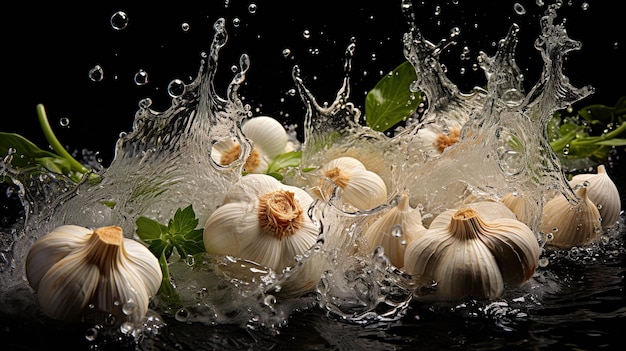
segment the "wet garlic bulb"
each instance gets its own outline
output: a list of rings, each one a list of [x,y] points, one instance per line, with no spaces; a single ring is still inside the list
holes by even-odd
[[[425,230],[419,210],[413,208],[409,206],[409,196],[402,193],[396,206],[389,209],[366,228],[364,235],[370,247],[374,249],[379,246],[383,247],[385,254],[393,265],[399,268],[404,267],[404,253],[407,245],[417,237]]]
[[[458,122],[449,118],[444,125],[437,123],[432,123],[424,125],[417,133],[419,144],[425,154],[431,157],[436,157],[442,154],[445,149],[455,144],[460,139],[461,129],[462,125]]]
[[[251,173],[265,173],[269,165],[274,158],[280,154],[294,150],[293,145],[289,140],[288,134],[282,124],[274,118],[266,116],[258,116],[245,121],[242,126],[242,133],[253,142],[253,150],[246,160],[244,167],[244,171]],[[233,138],[220,141],[214,145],[211,154],[212,159],[217,163],[221,165],[227,165],[238,159],[240,155],[241,147],[236,139]]]
[[[100,227],[94,230],[74,225],[62,225],[36,241],[30,249],[26,261],[26,271],[28,282],[37,293],[39,304],[46,315],[56,319],[68,321],[80,321],[84,314],[90,310],[97,310],[109,313],[119,321],[140,321],[146,314],[151,297],[157,293],[162,279],[162,274],[157,258],[141,243],[123,236],[122,228],[115,226]]]
[[[432,297],[438,300],[455,300],[467,297],[492,299],[501,296],[506,285],[516,285],[528,280],[535,272],[541,251],[534,234],[526,225],[516,219],[504,218],[485,221],[476,209],[465,207],[454,213],[446,226],[431,227],[408,245],[405,254],[405,272],[421,280],[436,282],[436,288]]]
[[[484,200],[469,203],[462,205],[465,207],[470,208],[478,212],[483,220],[489,222],[504,218],[516,219],[516,216],[503,202]],[[429,225],[429,229],[448,226],[452,218],[459,209],[449,209],[437,215]]]
[[[579,174],[574,176],[570,182],[571,187],[583,186],[587,186],[587,195],[592,202],[597,206],[600,214],[603,228],[610,228],[615,225],[619,217],[621,210],[621,206],[620,195],[616,185],[607,173],[604,165],[598,165],[596,174]]]
[[[204,226],[204,244],[207,252],[220,255],[228,255],[250,260],[279,272],[296,264],[295,257],[304,253],[316,243],[319,231],[307,215],[307,211],[314,199],[306,192],[299,188],[283,184],[269,175],[250,174],[243,177],[229,189],[222,204],[210,216]],[[302,284],[312,287],[317,281],[317,277],[310,277],[310,281],[301,281]]]
[[[587,196],[588,188],[581,187],[575,190],[577,196],[582,200],[576,205],[571,205],[563,195],[559,194],[546,203],[543,208],[540,229],[544,233],[552,233],[552,239],[547,241],[547,245],[562,249],[569,249],[575,246],[584,246],[593,242],[600,236],[602,229],[600,214],[596,206]]]
[[[377,174],[366,169],[364,165],[357,159],[345,156],[336,158],[328,162],[319,170],[319,174],[327,179],[330,179],[334,185],[339,187],[342,200],[355,208],[361,210],[373,208],[387,201],[387,188],[382,178]],[[325,200],[329,199],[332,191],[323,185],[320,185],[319,193]]]

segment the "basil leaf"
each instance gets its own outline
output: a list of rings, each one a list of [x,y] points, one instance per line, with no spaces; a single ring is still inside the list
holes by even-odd
[[[420,93],[411,91],[410,86],[416,79],[416,74],[412,65],[407,60],[391,72],[380,80],[373,89],[368,92],[365,101],[365,107],[366,125],[375,130],[383,132],[404,121],[414,113],[417,109],[422,100]]]

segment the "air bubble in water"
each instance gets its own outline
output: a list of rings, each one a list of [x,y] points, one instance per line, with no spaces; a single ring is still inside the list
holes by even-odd
[[[60,127],[69,127],[70,122],[69,118],[65,117],[64,117],[59,120]]]
[[[233,27],[239,27],[241,23],[241,21],[238,17],[234,17],[236,18],[233,18],[232,23],[233,23]]]
[[[305,39],[309,39],[311,35],[310,31],[307,29],[306,28],[303,32],[303,36]]]
[[[253,14],[256,13],[257,9],[257,5],[255,3],[251,3],[250,5],[249,3],[248,9],[249,13]]]
[[[184,21],[181,25],[181,29],[185,32],[189,31],[190,27],[189,23],[185,22]]]
[[[185,86],[184,82],[179,79],[174,79],[174,80],[170,82],[168,86],[167,91],[170,96],[175,98],[183,95],[185,91]]]
[[[588,10],[589,8],[589,3],[585,2],[584,1],[581,5],[581,9],[584,11]]]
[[[124,29],[127,27],[128,23],[128,18],[127,14],[123,11],[117,11],[111,16],[110,21],[111,27],[115,30],[119,31]]]
[[[85,339],[88,341],[94,341],[96,340],[98,336],[98,332],[97,328],[93,327],[86,330],[85,335]]]
[[[526,10],[522,4],[516,2],[514,5],[514,11],[519,15],[524,15],[526,12]]]
[[[178,310],[175,315],[175,319],[180,322],[186,322],[190,316],[190,314],[188,310],[184,308],[182,308]]]
[[[104,75],[103,69],[100,65],[96,65],[89,71],[88,75],[91,81],[98,82],[102,80]]]
[[[284,50],[283,48],[282,54],[285,58],[289,57],[291,53],[291,50],[287,48],[285,48]]]
[[[134,81],[136,85],[140,86],[144,85],[148,83],[148,75],[146,71],[142,69],[140,69],[134,76]]]

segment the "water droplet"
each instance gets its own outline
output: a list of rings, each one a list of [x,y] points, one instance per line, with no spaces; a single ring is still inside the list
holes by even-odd
[[[285,58],[289,57],[291,53],[291,50],[287,48],[285,48],[284,50],[283,48],[282,54]]]
[[[190,316],[190,314],[188,310],[184,308],[182,308],[178,310],[175,315],[175,319],[180,322],[186,322]]]
[[[189,31],[190,27],[189,23],[185,22],[184,21],[181,25],[181,29],[185,32]]]
[[[175,98],[178,97],[182,96],[185,92],[185,87],[186,89],[184,82],[179,79],[174,79],[174,80],[170,82],[168,86],[167,91],[170,96]]]
[[[438,5],[435,8],[434,14],[435,16],[439,16],[441,13],[442,8],[440,7],[442,6]]]
[[[539,259],[538,263],[540,267],[547,267],[549,263],[549,260],[546,258],[543,258]]]
[[[309,39],[311,36],[311,34],[309,30],[307,29],[306,28],[303,32],[303,36],[305,39]]]
[[[91,81],[98,82],[102,80],[104,75],[103,69],[100,65],[96,65],[89,71],[88,75]]]
[[[250,3],[248,6],[248,10],[250,14],[252,14],[256,13],[257,9],[257,5],[254,3]]]
[[[234,27],[239,27],[241,23],[241,21],[238,17],[234,17],[236,18],[233,18],[232,22]]]
[[[526,10],[522,4],[516,2],[514,5],[514,11],[519,15],[524,15],[526,12]]]
[[[121,333],[129,335],[132,334],[134,327],[133,329],[133,324],[130,322],[124,322],[119,328]]]
[[[276,299],[274,295],[267,295],[264,299],[264,304],[270,307],[274,306],[275,302],[276,304]]]
[[[461,31],[459,27],[454,27],[450,30],[449,35],[449,37],[452,39],[460,35]]]
[[[88,328],[85,333],[85,339],[88,341],[94,341],[96,340],[98,336],[98,332],[97,328],[93,327],[92,328]]]
[[[397,238],[401,237],[403,233],[403,229],[401,224],[396,224],[392,227],[391,232],[392,236]]]
[[[115,30],[119,31],[124,29],[127,27],[128,23],[128,18],[127,14],[123,11],[117,11],[111,16],[110,21],[111,27]]]
[[[134,77],[134,81],[136,85],[140,86],[144,85],[148,83],[148,75],[146,71],[142,69],[139,70],[139,71],[135,73]]]
[[[127,301],[122,307],[122,312],[126,315],[130,315],[136,312],[138,308],[137,304],[133,301]]]
[[[60,127],[69,127],[70,121],[70,119],[66,117],[64,117],[59,120]]]
[[[589,8],[589,3],[585,2],[584,1],[581,5],[581,9],[584,11],[588,10]]]
[[[544,1],[542,0],[536,0],[536,5],[540,7],[544,6]]]

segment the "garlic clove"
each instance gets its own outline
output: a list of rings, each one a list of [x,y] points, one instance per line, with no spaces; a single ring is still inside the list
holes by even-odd
[[[114,317],[116,322],[127,321],[138,322],[146,315],[151,297],[157,293],[162,279],[162,274],[157,258],[143,245],[123,236],[122,228],[115,226],[102,227],[92,230],[76,226],[60,226],[34,243],[29,252],[26,262],[27,276],[31,285],[37,292],[39,304],[44,314],[56,319],[70,321],[80,321],[89,310],[104,311]],[[72,242],[64,247],[58,244],[62,241]],[[45,273],[40,273],[46,268]]]
[[[274,158],[280,154],[294,150],[293,143],[289,141],[289,137],[286,130],[280,122],[272,117],[264,116],[259,116],[246,120],[243,124],[241,129],[243,134],[252,141],[253,149],[246,159],[244,167],[244,171],[250,173],[265,173],[269,165]],[[241,146],[236,138],[227,138],[214,144],[211,151],[211,158],[219,165],[226,166],[240,158]]]
[[[261,153],[271,159],[280,154],[290,151],[291,145],[288,141],[289,137],[283,125],[277,120],[271,117],[265,116],[258,116],[245,121],[242,126],[242,131],[245,136],[254,142],[254,146],[261,150]]]
[[[621,210],[621,206],[620,195],[617,187],[606,171],[605,166],[601,164],[597,168],[597,174],[579,174],[574,176],[570,182],[571,187],[587,186],[587,195],[592,202],[597,206],[600,214],[603,228],[607,229],[612,227],[617,223]]]
[[[525,199],[516,193],[508,193],[502,197],[501,201],[514,213],[516,218],[522,222],[526,224],[529,217],[528,212],[529,210],[528,205]]]
[[[552,239],[548,239],[547,245],[562,249],[569,249],[575,246],[584,246],[593,242],[598,239],[602,231],[601,217],[596,205],[591,201],[587,195],[588,191],[586,187],[581,187],[574,191],[581,200],[578,204],[572,206],[562,194],[558,194],[544,205],[541,219],[540,230],[545,233],[552,234]]]
[[[362,210],[369,209],[382,204],[387,201],[387,188],[385,183],[379,175],[366,169],[364,165],[357,159],[345,156],[336,158],[326,163],[319,171],[324,178],[331,180],[334,185],[339,187],[342,200],[357,209]],[[322,183],[319,187],[322,198],[329,199],[331,195]]]
[[[304,253],[316,243],[319,232],[318,228],[307,215],[307,211],[313,201],[312,197],[302,189],[283,184],[269,175],[257,174],[248,174],[230,188],[221,205],[209,217],[204,226],[204,242],[207,253],[222,255],[229,255],[250,260],[279,272],[296,264],[295,257]],[[313,286],[320,276],[313,273],[317,270],[311,270],[311,276],[303,277],[297,284]]]
[[[426,230],[422,224],[422,220],[420,211],[409,206],[409,195],[405,193],[400,196],[397,205],[389,209],[379,217],[365,229],[364,235],[369,245],[372,250],[379,246],[383,247],[385,254],[393,265],[399,268],[404,267],[404,255],[407,245]]]
[[[435,299],[446,300],[454,300],[467,297],[494,299],[502,295],[505,284],[518,284],[530,278],[535,272],[541,250],[533,233],[524,223],[512,218],[500,218],[487,222],[479,215],[478,211],[470,207],[464,207],[453,214],[447,226],[432,226],[409,244],[405,252],[405,269],[407,273],[423,280],[434,280],[437,285],[434,295]]]

